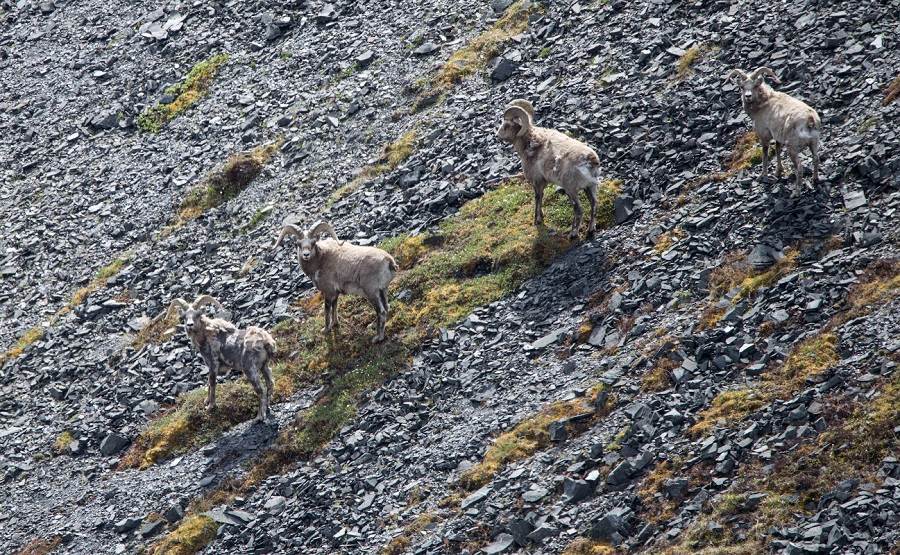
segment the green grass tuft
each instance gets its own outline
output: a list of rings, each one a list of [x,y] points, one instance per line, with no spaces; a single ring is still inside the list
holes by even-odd
[[[184,82],[166,89],[166,93],[175,97],[171,103],[165,104],[158,104],[149,108],[137,118],[137,129],[146,132],[158,132],[171,120],[194,104],[205,95],[217,72],[228,60],[228,55],[215,55],[210,59],[197,63],[186,76]]]

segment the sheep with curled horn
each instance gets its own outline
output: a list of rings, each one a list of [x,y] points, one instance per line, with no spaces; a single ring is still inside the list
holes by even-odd
[[[574,212],[573,224],[568,239],[577,238],[583,212],[578,192],[585,190],[591,206],[588,234],[592,235],[595,231],[600,167],[599,157],[591,147],[558,131],[536,126],[534,122],[534,110],[530,102],[524,99],[515,99],[506,107],[497,136],[513,145],[521,160],[526,179],[531,185],[535,194],[534,225],[543,225],[542,201],[545,187],[551,182],[562,187],[573,206]]]
[[[748,74],[739,69],[734,69],[727,75],[726,79],[738,78],[743,108],[753,122],[753,128],[759,139],[762,149],[762,168],[759,180],[766,180],[770,160],[769,149],[771,141],[775,140],[775,151],[777,160],[776,177],[780,178],[783,171],[781,156],[781,148],[785,146],[795,168],[796,179],[792,197],[800,196],[802,185],[803,168],[799,161],[799,152],[807,148],[811,150],[813,163],[812,184],[817,184],[820,160],[818,154],[821,130],[821,121],[816,111],[805,103],[785,93],[775,91],[764,82],[765,75],[771,77],[774,83],[779,84],[779,80],[772,70],[766,67],[761,67]]]
[[[216,407],[216,378],[220,369],[227,368],[240,369],[251,384],[259,399],[258,413],[255,422],[263,422],[270,414],[269,408],[274,387],[273,377],[268,365],[268,359],[276,353],[276,343],[269,333],[258,327],[252,326],[240,330],[224,319],[207,317],[203,310],[204,304],[212,304],[221,309],[222,305],[214,298],[208,295],[199,295],[192,304],[181,298],[175,298],[169,308],[176,307],[186,333],[193,346],[200,354],[208,369],[208,391],[206,406],[211,410]]]
[[[309,229],[303,230],[292,224],[285,224],[273,249],[277,248],[288,233],[296,237],[298,258],[302,270],[322,294],[325,302],[325,334],[338,326],[337,304],[340,294],[365,296],[376,311],[376,335],[372,341],[379,342],[385,340],[385,327],[389,306],[387,289],[399,269],[392,256],[384,250],[373,247],[353,245],[339,240],[332,226],[326,222],[319,221]],[[329,238],[319,240],[321,233],[329,234]]]

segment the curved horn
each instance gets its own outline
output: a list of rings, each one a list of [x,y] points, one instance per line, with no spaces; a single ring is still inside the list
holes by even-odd
[[[780,84],[780,80],[778,78],[772,70],[766,67],[760,67],[753,72],[749,77],[754,80],[758,79],[761,75],[769,75],[772,79],[773,83]]]
[[[277,249],[283,239],[287,234],[291,233],[297,237],[300,240],[304,239],[304,232],[292,224],[285,224],[277,241],[272,250]]]
[[[522,108],[528,112],[534,121],[535,112],[532,105],[527,99],[518,98],[511,101],[506,107],[509,108],[514,106],[518,106]]]
[[[734,69],[726,76],[725,80],[730,79],[736,76],[740,77],[744,81],[749,80],[748,75],[743,71],[739,69]]]
[[[520,122],[521,127],[516,136],[521,136],[525,133],[530,130],[533,124],[531,116],[526,110],[519,106],[512,106],[507,108],[502,119],[510,121],[518,118]]]
[[[177,305],[181,310],[186,310],[190,308],[190,304],[182,298],[176,298],[172,300],[172,301],[168,309],[164,314],[168,315],[172,308]]]
[[[317,239],[321,233],[326,233],[341,245],[344,241],[340,241],[333,228],[328,222],[318,221],[307,232],[308,236],[313,239]]]
[[[212,304],[220,309],[225,309],[218,300],[209,295],[201,294],[196,299],[191,305],[194,310],[198,309],[207,303]]]

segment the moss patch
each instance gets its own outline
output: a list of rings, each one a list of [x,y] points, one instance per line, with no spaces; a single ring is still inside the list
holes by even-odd
[[[75,440],[74,436],[68,431],[64,431],[54,442],[50,450],[55,454],[60,454],[65,453],[68,446],[71,442]]]
[[[684,233],[681,229],[676,227],[661,234],[656,241],[653,249],[655,253],[660,254],[672,248],[676,242],[680,240],[684,237]]]
[[[148,345],[159,344],[173,336],[179,322],[177,312],[173,310],[169,309],[159,315],[142,327],[130,344],[136,351]]]
[[[598,406],[594,405],[600,392],[606,388],[598,386],[590,391],[586,399],[579,399],[563,402],[555,402],[537,414],[528,417],[509,431],[499,436],[490,448],[481,463],[464,473],[460,478],[460,485],[470,491],[479,488],[489,482],[493,476],[508,464],[528,457],[550,445],[549,427],[551,423],[564,419],[585,415],[591,417],[568,424],[576,434],[588,428],[598,419],[608,414],[616,403],[614,398],[605,398]]]
[[[779,280],[792,272],[797,266],[799,251],[795,249],[788,249],[783,257],[766,270],[760,271],[751,270],[746,261],[746,257],[733,255],[728,256],[723,264],[713,270],[710,275],[709,282],[712,297],[717,298],[739,286],[739,291],[732,301],[735,302],[742,298],[750,298],[760,287],[771,287]]]
[[[192,555],[198,552],[215,537],[218,526],[210,517],[193,515],[185,517],[176,530],[170,534],[166,536],[153,547],[152,555]]]
[[[641,390],[651,392],[660,392],[675,386],[670,373],[681,365],[677,361],[667,358],[662,358],[657,360],[652,369],[644,374],[641,378]]]
[[[158,104],[149,108],[137,118],[137,126],[139,130],[147,132],[158,132],[171,120],[194,104],[205,95],[217,72],[228,60],[228,55],[216,55],[209,59],[197,63],[187,75],[181,84],[174,85],[166,89],[166,93],[176,98],[169,104]]]
[[[38,341],[44,337],[45,331],[43,328],[35,327],[24,333],[13,345],[9,350],[1,354],[0,355],[0,367],[8,358],[15,358],[21,355],[27,347]]]
[[[444,64],[439,72],[425,85],[413,110],[417,110],[435,98],[446,93],[465,78],[484,68],[489,61],[501,53],[503,47],[512,37],[522,33],[528,28],[528,21],[530,16],[543,10],[538,3],[520,0],[509,6],[502,16],[488,29],[450,57]]]

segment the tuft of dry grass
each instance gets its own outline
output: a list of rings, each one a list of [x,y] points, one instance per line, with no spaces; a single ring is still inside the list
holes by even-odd
[[[675,80],[680,81],[693,74],[692,66],[710,54],[715,53],[721,50],[717,45],[696,45],[688,49],[678,60],[676,66],[676,73]]]
[[[689,435],[694,438],[698,438],[718,426],[729,426],[762,408],[769,399],[763,397],[757,392],[746,389],[724,392],[713,400],[710,408],[702,412],[699,421],[690,428]]]
[[[10,349],[0,355],[0,368],[8,358],[15,358],[21,355],[27,347],[42,339],[45,334],[45,330],[40,327],[35,327],[24,333],[13,345]]]
[[[51,452],[55,454],[60,454],[65,453],[68,446],[71,442],[75,440],[74,436],[68,431],[64,431],[54,442],[51,448]]]
[[[100,270],[95,278],[85,287],[76,291],[66,307],[59,312],[63,315],[70,310],[82,304],[89,295],[105,286],[107,281],[112,277],[118,274],[130,260],[130,255],[126,255],[118,258],[111,263]]]
[[[883,100],[883,106],[887,106],[897,100],[900,96],[900,74],[885,88],[885,96]]]
[[[615,555],[617,550],[605,542],[601,542],[584,538],[573,541],[565,550],[562,555]]]
[[[58,536],[49,540],[42,538],[37,538],[33,540],[16,552],[15,555],[47,555],[55,550],[60,545],[62,538]]]
[[[413,111],[417,110],[429,102],[425,99],[433,99],[447,92],[464,79],[485,67],[487,63],[501,53],[502,47],[513,37],[527,31],[529,16],[544,9],[537,3],[520,0],[509,6],[502,16],[488,29],[460,50],[456,52],[445,62],[440,71],[423,86]]]
[[[528,417],[509,431],[499,436],[490,448],[481,463],[464,473],[460,478],[460,485],[467,490],[474,490],[486,484],[504,467],[512,462],[526,458],[548,447],[550,443],[549,425],[559,420],[587,414],[592,416],[579,422],[576,429],[572,423],[573,431],[577,432],[609,413],[615,405],[615,398],[609,398],[600,406],[593,406],[598,394],[606,388],[599,385],[590,391],[586,399],[579,399],[563,402],[555,402],[537,414]]]
[[[660,254],[670,249],[678,241],[682,239],[685,235],[681,228],[677,227],[663,233],[657,238],[653,249],[656,254]]]
[[[403,533],[391,540],[381,551],[381,555],[399,555],[408,549],[412,542],[412,538],[422,532],[428,524],[442,522],[441,518],[433,513],[426,513],[421,515],[403,529]]]
[[[674,386],[671,373],[681,365],[677,361],[667,358],[660,358],[650,371],[646,372],[641,378],[642,385],[641,387],[642,391],[653,392],[661,392]]]
[[[329,207],[335,202],[348,196],[359,188],[361,184],[379,175],[390,172],[407,159],[414,152],[419,133],[415,128],[408,131],[402,136],[391,144],[385,145],[382,149],[381,155],[377,162],[373,165],[363,168],[362,172],[351,181],[336,190],[332,195],[326,206]]]
[[[798,249],[788,249],[782,258],[766,270],[760,271],[753,271],[745,261],[747,257],[734,254],[729,255],[723,263],[712,271],[709,278],[710,291],[713,298],[717,299],[736,287],[740,288],[738,294],[734,297],[733,302],[750,297],[761,287],[770,287],[796,269],[799,253]]]
[[[140,131],[157,133],[171,120],[194,104],[205,95],[217,72],[228,60],[228,55],[216,55],[208,60],[198,62],[187,75],[183,83],[169,87],[165,92],[175,97],[170,104],[158,104],[149,108],[137,118],[137,126]]]

